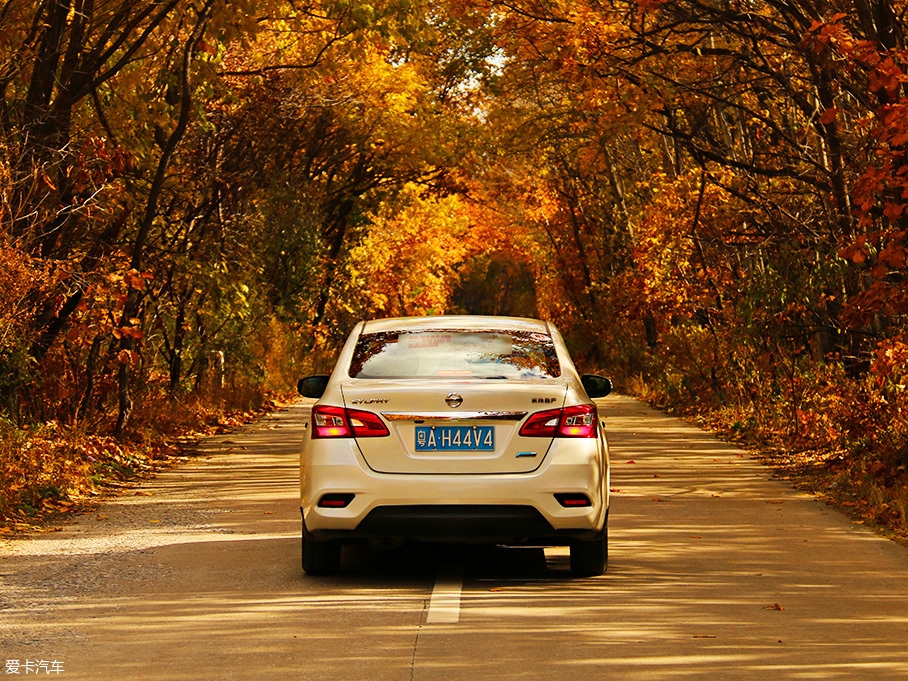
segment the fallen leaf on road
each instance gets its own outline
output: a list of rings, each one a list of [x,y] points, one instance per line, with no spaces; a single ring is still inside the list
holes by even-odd
[[[691,535],[691,538],[696,539],[702,539],[702,536],[698,535]]]
[[[155,493],[152,492],[144,491],[136,491],[135,494],[137,496],[151,496]]]
[[[629,464],[633,464],[637,463],[633,460],[630,460],[625,463]]]
[[[654,474],[653,477],[656,478],[661,478],[661,474]]]
[[[651,499],[653,500],[651,501],[658,502],[665,502],[666,500],[661,498],[655,497]]]
[[[784,609],[780,604],[776,603],[768,606],[764,606],[762,609],[779,611],[783,611]]]

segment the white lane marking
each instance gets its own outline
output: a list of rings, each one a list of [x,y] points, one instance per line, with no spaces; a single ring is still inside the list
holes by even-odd
[[[440,570],[429,603],[428,612],[426,621],[430,624],[455,623],[459,621],[463,583],[462,567],[458,566],[452,566]]]

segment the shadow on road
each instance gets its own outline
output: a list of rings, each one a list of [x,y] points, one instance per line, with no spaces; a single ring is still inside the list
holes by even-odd
[[[903,549],[770,477],[770,472],[711,436],[617,395],[602,402],[613,450],[610,570],[599,578],[575,579],[569,574],[567,550],[414,545],[388,551],[358,545],[345,549],[342,574],[328,578],[310,578],[300,572],[296,445],[305,410],[296,407],[254,428],[208,441],[201,454],[212,458],[176,470],[62,530],[19,544],[5,557],[0,585],[0,643],[8,659],[62,659],[67,679],[312,679],[430,681],[590,678],[628,681],[703,680],[908,679],[908,560]],[[461,565],[464,579],[460,620],[455,624],[426,624],[426,607],[440,566]]]

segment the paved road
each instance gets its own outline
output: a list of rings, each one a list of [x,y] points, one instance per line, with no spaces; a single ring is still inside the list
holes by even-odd
[[[610,432],[613,464],[610,564],[606,576],[580,580],[570,577],[566,550],[413,548],[389,552],[353,547],[344,554],[344,574],[328,579],[304,577],[299,568],[299,518],[296,494],[297,442],[306,407],[295,406],[240,432],[208,440],[203,458],[173,471],[53,533],[4,545],[0,577],[0,662],[26,676],[26,661],[43,677],[102,680],[271,679],[362,681],[477,681],[526,679],[711,680],[908,679],[908,551],[769,476],[771,472],[714,438],[623,396],[602,400]]]

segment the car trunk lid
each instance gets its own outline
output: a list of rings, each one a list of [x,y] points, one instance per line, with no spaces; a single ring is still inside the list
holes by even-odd
[[[381,473],[464,474],[528,473],[538,468],[551,445],[552,437],[527,437],[520,435],[520,429],[529,415],[539,411],[562,408],[567,388],[562,380],[544,379],[521,381],[488,379],[464,382],[440,381],[416,386],[411,380],[389,380],[351,379],[342,388],[345,406],[351,409],[367,410],[379,415],[389,429],[388,437],[358,437],[357,444],[370,468]]]

